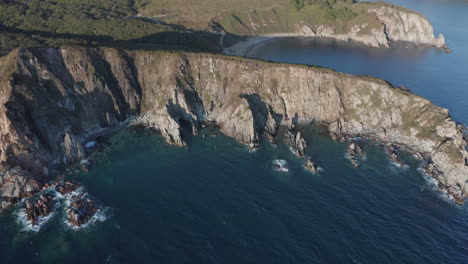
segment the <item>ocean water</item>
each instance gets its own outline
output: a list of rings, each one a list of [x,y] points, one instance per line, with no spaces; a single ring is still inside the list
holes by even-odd
[[[191,146],[182,148],[168,145],[159,135],[147,130],[130,128],[113,135],[106,150],[92,157],[95,161],[88,172],[72,171],[66,176],[82,183],[88,193],[100,201],[107,210],[96,223],[80,230],[74,230],[65,225],[63,211],[58,211],[38,232],[25,230],[17,216],[18,207],[0,215],[0,264],[45,263],[254,263],[381,263],[461,264],[468,263],[468,205],[457,206],[436,189],[433,182],[418,171],[419,162],[407,153],[400,153],[410,167],[403,169],[392,166],[381,147],[363,141],[367,157],[360,168],[354,168],[344,156],[345,145],[335,142],[312,126],[303,133],[309,144],[308,153],[325,170],[318,175],[305,172],[286,146],[275,147],[265,143],[255,152],[214,130],[205,130],[191,140]],[[468,60],[468,2],[428,0],[391,1],[422,12],[434,23],[436,30],[444,33],[453,52],[449,55],[430,49],[368,49],[347,45],[292,39],[271,42],[249,55],[265,59],[319,65],[350,73],[374,75],[411,88],[414,92],[450,109],[455,120],[467,123],[468,76],[465,64]],[[272,161],[279,158],[289,161],[289,173],[273,172]]]
[[[255,48],[248,53],[249,57],[275,61],[316,65],[328,67],[340,72],[379,77],[389,81],[395,85],[409,87],[412,92],[429,99],[438,105],[449,109],[452,116],[456,121],[468,124],[468,16],[468,1],[464,0],[388,0],[387,2],[400,5],[417,11],[426,16],[433,25],[436,34],[441,33],[445,35],[446,41],[452,52],[447,54],[432,48],[414,48],[396,47],[392,49],[363,47],[344,42],[291,38],[287,38],[268,42]]]
[[[147,130],[127,129],[112,137],[111,144],[106,151],[94,157],[98,162],[88,173],[81,172],[71,173],[69,177],[82,182],[90,194],[112,209],[107,220],[78,231],[72,230],[63,224],[63,215],[58,214],[38,232],[18,232],[20,226],[13,214],[3,214],[0,218],[0,253],[3,263],[432,263],[466,263],[468,249],[467,226],[468,213],[466,208],[454,205],[417,171],[418,162],[406,153],[403,157],[411,167],[401,170],[390,165],[382,148],[371,144],[363,144],[368,157],[359,169],[353,168],[344,156],[345,145],[334,142],[311,127],[304,133],[310,144],[309,154],[325,169],[320,175],[314,175],[303,170],[300,163],[285,146],[274,147],[265,143],[255,152],[249,152],[246,147],[214,131],[205,131],[193,138],[191,147],[179,148],[165,144],[160,136]],[[271,167],[272,159],[283,158],[289,162],[290,170],[286,173],[274,172]]]

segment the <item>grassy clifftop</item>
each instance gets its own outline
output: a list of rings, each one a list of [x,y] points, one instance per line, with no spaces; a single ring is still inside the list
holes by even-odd
[[[368,2],[356,3],[351,0],[7,0],[0,2],[0,42],[2,50],[18,47],[45,46],[54,46],[66,44],[80,44],[115,45],[130,44],[156,48],[167,47],[174,49],[182,47],[205,51],[216,51],[219,42],[214,34],[209,34],[206,30],[212,21],[218,22],[230,33],[238,35],[253,35],[273,33],[295,33],[301,24],[329,26],[335,34],[347,33],[354,25],[367,25],[360,32],[367,35],[374,28],[381,26],[376,16],[368,12],[370,8],[387,4],[382,2],[372,3]]]
[[[230,33],[241,35],[250,35],[283,32],[281,33],[293,32],[298,24],[325,25],[334,27],[337,33],[347,32],[353,25],[365,23],[369,24],[369,29],[380,24],[377,18],[367,11],[372,7],[387,6],[407,12],[414,13],[414,11],[380,1],[376,2],[359,2],[350,0],[224,0],[210,1],[206,0],[136,0],[136,10],[144,16],[157,18],[171,23],[184,25],[188,27],[205,30],[210,21],[216,20]]]
[[[10,0],[0,2],[0,42],[1,46],[0,53],[5,53],[14,48],[21,47],[74,45],[101,45],[134,48],[140,48],[159,49],[163,48],[211,51],[216,51],[218,41],[217,37],[205,32],[196,32],[187,30],[182,27],[177,27],[162,24],[146,19],[135,17],[137,11],[134,0]]]

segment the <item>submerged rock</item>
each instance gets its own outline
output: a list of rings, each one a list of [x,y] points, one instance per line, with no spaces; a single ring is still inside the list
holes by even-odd
[[[289,171],[288,166],[288,164],[286,160],[285,160],[278,159],[273,161],[273,166],[276,171],[284,172],[288,172]]]

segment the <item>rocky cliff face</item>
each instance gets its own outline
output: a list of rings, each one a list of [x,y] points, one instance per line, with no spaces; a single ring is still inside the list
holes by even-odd
[[[445,37],[441,34],[439,34],[438,38],[435,38],[432,26],[428,20],[421,15],[413,12],[410,12],[392,7],[386,6],[383,6],[369,9],[369,13],[374,13],[385,29],[383,29],[388,41],[397,42],[408,42],[416,44],[434,46],[438,48],[446,48]]]
[[[0,159],[2,166],[0,177],[0,203],[2,207],[37,190],[55,172],[79,161],[84,155],[82,138],[94,131],[117,126],[127,119],[158,129],[168,142],[179,145],[184,144],[184,132],[197,133],[204,122],[215,122],[224,133],[244,143],[254,143],[264,136],[274,136],[282,125],[290,129],[296,124],[318,121],[327,125],[331,134],[336,137],[359,136],[403,146],[415,153],[421,154],[427,162],[427,171],[439,181],[441,187],[461,202],[468,192],[468,157],[461,129],[450,117],[447,110],[436,106],[427,100],[395,87],[380,79],[343,74],[322,68],[270,63],[238,58],[203,54],[151,52],[136,51],[130,52],[108,49],[68,47],[60,49],[47,48],[16,51],[0,59],[1,86],[0,91]]]
[[[413,11],[401,7],[383,3],[360,3],[351,5],[347,10],[351,10],[357,14],[356,18],[348,19],[335,18],[335,21],[319,22],[305,18],[298,18],[291,16],[284,18],[273,16],[275,19],[270,18],[266,15],[259,16],[255,10],[247,14],[247,19],[225,22],[222,25],[234,30],[236,34],[277,36],[296,36],[330,38],[345,41],[353,41],[367,46],[376,47],[388,47],[392,43],[409,43],[417,45],[430,46],[434,46],[441,49],[448,49],[445,43],[445,38],[441,33],[436,39],[431,23],[422,15]],[[278,24],[285,24],[289,25],[287,29],[278,29]],[[309,17],[320,16],[320,14],[310,13]],[[342,20],[346,22],[339,22]]]

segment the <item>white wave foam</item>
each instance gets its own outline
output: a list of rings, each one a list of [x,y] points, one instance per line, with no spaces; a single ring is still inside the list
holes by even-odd
[[[25,207],[20,209],[15,212],[17,218],[17,222],[21,227],[21,232],[39,232],[44,226],[48,222],[57,215],[60,208],[63,208],[64,211],[75,201],[79,199],[83,199],[90,196],[82,185],[74,191],[63,195],[55,189],[56,185],[54,185],[40,193],[48,192],[53,195],[56,202],[52,210],[51,214],[45,217],[38,217],[38,224],[33,226],[32,222],[27,219],[27,215]],[[112,207],[99,207],[97,211],[91,218],[87,223],[79,227],[74,226],[70,224],[67,220],[67,215],[65,211],[63,223],[68,227],[73,230],[80,230],[92,226],[96,225],[98,223],[103,222],[109,219],[112,215]],[[22,199],[22,205],[26,200],[28,199]]]
[[[112,214],[112,208],[110,207],[106,207],[102,208],[99,208],[96,212],[87,223],[80,226],[71,225],[66,216],[63,222],[69,229],[76,231],[82,230],[87,228],[90,227],[94,226],[99,223],[104,222],[110,218],[111,218]]]
[[[80,186],[78,189],[63,196],[64,202],[65,220],[64,218],[63,223],[69,228],[76,231],[84,229],[88,227],[96,225],[98,223],[105,221],[111,217],[112,207],[103,207],[99,206],[98,210],[96,212],[87,223],[81,226],[75,226],[69,223],[66,211],[69,206],[75,201],[80,199],[84,199],[91,196],[86,192],[84,187]]]
[[[450,204],[454,204],[454,199],[445,191],[438,188],[438,181],[434,178],[429,175],[423,168],[418,168],[418,173],[419,171],[425,181],[425,185],[431,189],[434,192],[438,195],[436,196],[445,202],[446,202]],[[425,190],[424,186],[421,186],[421,191]]]
[[[289,147],[289,151],[290,150],[292,154],[297,155],[296,153],[298,152],[292,147]]]
[[[22,227],[21,231],[25,232],[29,232],[31,231],[36,232],[40,231],[43,226],[51,219],[57,214],[57,212],[61,205],[60,201],[57,196],[52,199],[56,201],[56,202],[50,214],[44,217],[38,217],[38,221],[37,225],[33,225],[33,223],[27,219],[27,215],[26,210],[25,208],[19,209],[16,213],[17,219],[17,223]]]
[[[400,163],[392,161],[390,161],[390,166],[399,170],[406,170],[410,167],[406,164],[403,164],[403,165]]]

